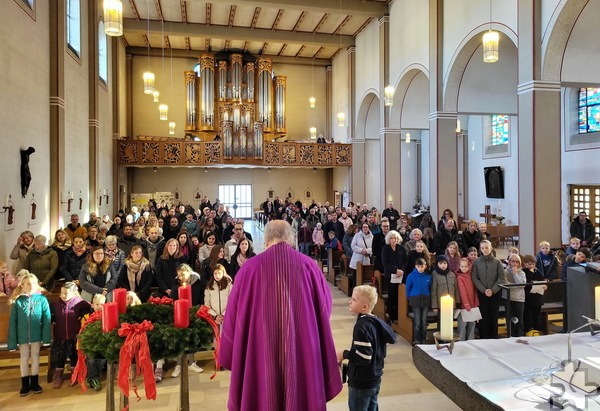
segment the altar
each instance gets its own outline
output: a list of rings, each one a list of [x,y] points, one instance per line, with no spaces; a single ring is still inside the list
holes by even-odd
[[[463,409],[492,410],[553,410],[547,399],[554,395],[558,395],[567,399],[574,405],[571,409],[600,410],[600,404],[597,390],[589,394],[561,380],[552,377],[554,373],[562,371],[561,361],[567,358],[567,334],[555,334],[547,336],[499,339],[495,340],[475,340],[456,343],[452,354],[445,349],[439,350],[433,345],[418,345],[413,348],[413,362],[418,370],[447,396]],[[600,357],[600,335],[592,336],[587,332],[573,334],[573,358],[592,357]]]

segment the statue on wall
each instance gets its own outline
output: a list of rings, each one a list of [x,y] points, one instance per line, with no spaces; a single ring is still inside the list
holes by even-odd
[[[29,166],[30,155],[34,153],[35,149],[31,146],[24,150],[20,150],[21,158],[21,167],[20,171],[21,177],[21,190],[22,198],[26,197],[30,184],[32,178]]]

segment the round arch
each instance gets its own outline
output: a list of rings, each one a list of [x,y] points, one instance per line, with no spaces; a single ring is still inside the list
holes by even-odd
[[[361,98],[355,126],[355,134],[354,138],[363,140],[368,137],[374,137],[370,134],[376,133],[379,137],[379,115],[380,97],[376,90],[370,89],[365,92]]]
[[[405,105],[410,103],[407,99],[407,95],[409,91],[414,84],[419,75],[423,75],[429,80],[429,72],[425,66],[416,63],[408,66],[404,70],[400,75],[397,81],[393,85],[395,89],[393,110],[391,111],[389,121],[389,127],[399,129],[406,125],[402,125],[402,118],[405,111]]]

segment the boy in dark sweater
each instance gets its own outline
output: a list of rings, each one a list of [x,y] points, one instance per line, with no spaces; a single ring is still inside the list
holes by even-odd
[[[339,351],[337,355],[339,364],[345,359],[349,360],[348,365],[348,374],[349,397],[348,402],[350,411],[377,409],[377,399],[380,387],[386,353],[386,344],[396,342],[396,337],[392,329],[385,322],[371,314],[378,298],[376,289],[369,285],[362,285],[354,288],[349,307],[350,312],[359,315],[354,328],[352,345],[350,350]]]

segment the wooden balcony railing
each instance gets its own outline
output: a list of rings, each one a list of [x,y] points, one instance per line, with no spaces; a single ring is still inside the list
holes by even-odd
[[[231,165],[293,166],[320,167],[348,167],[352,165],[352,144],[324,144],[301,142],[267,142],[263,143],[262,157],[236,155],[238,156],[224,157],[223,141],[189,141],[179,140],[149,139],[137,140],[128,139],[116,141],[118,157],[118,164],[122,166],[196,166]]]

